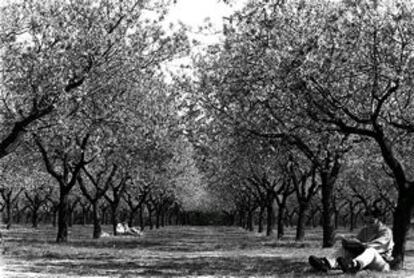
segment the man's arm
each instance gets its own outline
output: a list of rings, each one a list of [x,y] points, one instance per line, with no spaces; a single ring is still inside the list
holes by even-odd
[[[348,235],[340,234],[336,234],[334,238],[335,243],[337,241],[349,240],[353,240],[357,238],[356,237],[355,235]]]
[[[378,252],[382,253],[388,251],[388,250],[390,247],[390,243],[392,240],[392,232],[390,229],[386,228],[380,231],[377,238],[371,241],[366,243],[367,247],[376,249]]]

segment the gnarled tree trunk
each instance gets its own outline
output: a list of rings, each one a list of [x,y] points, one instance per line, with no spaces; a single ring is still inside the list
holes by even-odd
[[[68,236],[68,213],[69,213],[68,209],[69,203],[68,194],[69,192],[66,193],[65,190],[61,190],[60,194],[60,203],[58,209],[58,230],[57,235],[56,242],[60,243],[63,242],[67,242]]]

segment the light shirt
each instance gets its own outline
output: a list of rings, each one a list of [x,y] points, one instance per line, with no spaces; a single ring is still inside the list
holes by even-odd
[[[392,250],[394,246],[393,235],[391,229],[389,228],[381,222],[380,223],[367,226],[361,229],[357,237],[361,242],[367,243],[367,247],[373,248],[379,252],[385,259],[390,260],[392,259]]]
[[[124,234],[126,231],[122,223],[118,223],[116,227],[116,232],[119,234]]]

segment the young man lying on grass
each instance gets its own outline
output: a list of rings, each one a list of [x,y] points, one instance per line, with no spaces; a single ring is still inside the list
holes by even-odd
[[[142,236],[142,232],[140,229],[133,227],[128,227],[130,226],[126,223],[128,222],[117,223],[116,230],[118,235],[129,235],[138,236]]]
[[[309,256],[309,263],[315,270],[326,272],[331,269],[340,269],[346,273],[355,273],[361,270],[365,269],[377,271],[390,271],[390,266],[389,264],[392,260],[392,249],[394,245],[392,231],[384,224],[379,219],[381,215],[380,211],[376,209],[368,209],[363,216],[363,220],[366,225],[358,234],[356,237],[347,238],[342,235],[337,236],[336,240],[342,240],[342,247],[335,252],[331,258],[321,258],[314,256]]]

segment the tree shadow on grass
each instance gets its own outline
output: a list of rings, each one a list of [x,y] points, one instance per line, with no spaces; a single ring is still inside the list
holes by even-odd
[[[36,273],[44,272],[46,266],[49,273],[60,274],[62,273],[78,275],[83,275],[87,274],[92,275],[103,274],[108,275],[116,270],[119,275],[129,276],[142,275],[154,276],[152,275],[173,276],[201,275],[222,276],[277,276],[275,275],[300,277],[305,276],[321,276],[321,273],[316,273],[312,271],[306,262],[278,257],[251,257],[247,256],[221,257],[202,256],[194,258],[177,257],[175,258],[162,258],[158,257],[142,259],[138,258],[134,261],[129,260],[107,260],[103,261],[98,258],[90,260],[56,261],[58,262],[42,261],[36,262],[27,270]],[[338,274],[332,273],[327,276],[337,276]]]
[[[240,277],[250,276],[295,277],[353,277],[334,270],[326,274],[312,271],[307,262],[306,257],[319,249],[312,248],[319,245],[317,230],[313,231],[305,242],[293,242],[292,235],[281,241],[277,240],[273,237],[268,238],[249,234],[242,230],[234,228],[211,227],[207,228],[175,227],[148,232],[142,237],[112,237],[95,240],[90,239],[90,227],[75,227],[68,243],[62,244],[54,243],[55,233],[46,228],[41,230],[19,229],[7,233],[6,244],[10,246],[9,256],[27,262],[14,260],[14,264],[6,266],[10,272],[21,273],[41,273],[47,277],[68,276],[129,277],[152,276],[196,276],[201,275],[219,277],[225,276]],[[385,276],[369,273],[361,273],[356,277],[406,277],[395,273]],[[406,255],[410,257],[414,256],[413,246],[409,245]]]
[[[113,238],[101,239],[77,240],[70,240],[65,243],[58,243],[54,240],[48,239],[42,239],[32,238],[21,240],[23,239],[11,238],[6,240],[8,244],[24,245],[26,246],[31,245],[46,244],[52,246],[69,246],[75,248],[83,247],[88,248],[108,248],[127,249],[144,248],[148,248],[165,244],[165,243],[161,241],[151,240],[140,240],[139,238],[129,237],[111,237]]]

